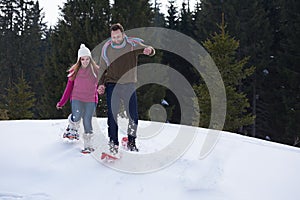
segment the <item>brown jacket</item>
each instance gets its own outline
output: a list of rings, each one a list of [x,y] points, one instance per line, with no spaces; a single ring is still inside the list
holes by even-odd
[[[111,43],[111,41],[106,42],[102,49],[102,52],[100,60],[100,67],[103,72],[100,72],[100,74],[104,73],[103,74],[100,81],[100,84],[111,83],[133,83],[137,82],[137,68],[138,55],[143,53],[144,48],[148,47],[152,48],[151,56],[155,55],[155,51],[153,47],[147,46],[143,44],[140,39],[136,40],[133,38],[125,38],[124,42],[125,46],[121,48],[114,48]]]

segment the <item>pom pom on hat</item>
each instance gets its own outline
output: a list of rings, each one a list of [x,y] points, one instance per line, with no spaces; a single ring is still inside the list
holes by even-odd
[[[80,57],[87,56],[91,57],[91,53],[89,49],[84,45],[86,44],[82,44],[81,43],[80,48],[78,51],[78,59],[79,61]]]

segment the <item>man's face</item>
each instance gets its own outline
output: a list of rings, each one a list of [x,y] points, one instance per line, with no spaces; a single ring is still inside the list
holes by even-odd
[[[117,29],[119,30],[113,31],[111,31],[111,38],[113,43],[116,44],[120,44],[122,43],[124,39],[124,34],[120,31],[122,30]]]

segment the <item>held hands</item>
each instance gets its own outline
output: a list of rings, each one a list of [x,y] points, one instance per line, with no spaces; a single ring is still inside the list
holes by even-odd
[[[99,95],[103,95],[105,92],[105,85],[99,85],[99,86],[97,90]]]
[[[150,47],[146,47],[143,52],[143,54],[148,55],[150,55],[152,52],[152,48]]]

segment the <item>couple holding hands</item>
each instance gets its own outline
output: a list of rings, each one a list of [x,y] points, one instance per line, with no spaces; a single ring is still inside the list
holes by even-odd
[[[67,102],[70,98],[72,112],[68,118],[68,126],[64,133],[63,137],[71,139],[79,139],[78,129],[81,117],[83,121],[84,132],[83,136],[84,146],[82,153],[91,153],[94,149],[92,142],[93,135],[92,118],[98,102],[98,94],[102,95],[106,93],[108,113],[108,133],[109,141],[108,143],[109,153],[115,156],[118,154],[119,145],[118,136],[118,128],[117,117],[121,102],[123,100],[125,110],[129,119],[127,133],[128,138],[127,147],[129,151],[138,151],[136,143],[138,120],[138,110],[135,84],[137,80],[136,68],[139,54],[152,56],[156,53],[153,47],[145,45],[141,39],[127,37],[121,24],[117,23],[110,26],[110,38],[103,46],[101,53],[100,64],[96,64],[91,55],[91,51],[83,44],[80,45],[77,62],[68,70],[68,81],[62,97],[55,107],[60,110]]]

